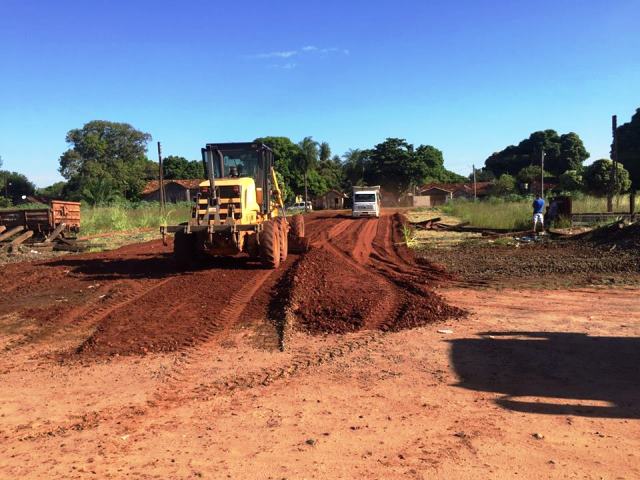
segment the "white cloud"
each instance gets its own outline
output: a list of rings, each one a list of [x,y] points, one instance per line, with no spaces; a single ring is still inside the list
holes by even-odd
[[[276,51],[256,54],[248,56],[251,58],[258,58],[262,59],[271,58],[276,58],[287,59],[295,56],[319,54],[325,55],[333,53],[340,53],[345,55],[349,55],[350,51],[347,49],[333,47],[329,48],[322,48],[312,45],[307,45],[295,50]],[[296,64],[288,63],[284,65],[292,65],[291,69]]]
[[[289,63],[281,64],[273,64],[269,65],[269,68],[280,69],[289,70],[294,69],[297,65],[298,64],[291,62],[287,62]]]
[[[298,54],[298,51],[294,50],[291,50],[287,51],[279,51],[264,53],[253,55],[252,56],[252,57],[257,58],[289,58],[293,56]]]

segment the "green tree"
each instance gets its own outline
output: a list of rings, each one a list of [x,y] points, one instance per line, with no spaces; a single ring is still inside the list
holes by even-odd
[[[577,170],[569,170],[561,174],[558,178],[558,186],[561,191],[570,192],[577,192],[583,190],[584,186],[582,172]]]
[[[629,190],[631,183],[629,172],[621,165],[619,165],[616,174],[616,182],[613,181],[613,161],[606,159],[600,159],[585,168],[584,175],[584,181],[587,191],[593,194],[601,196],[618,194],[623,193]]]
[[[380,184],[386,189],[399,194],[406,192],[412,187],[428,181],[445,182],[456,182],[465,181],[464,177],[444,169],[444,162],[442,152],[433,146],[427,145],[421,145],[416,148],[403,139],[395,138],[388,138],[383,142],[377,145],[372,149],[363,153],[366,159],[363,164],[364,170],[363,180],[369,184]]]
[[[511,145],[487,158],[485,162],[485,168],[491,171],[494,175],[499,176],[503,173],[515,175],[527,166],[540,164],[541,151],[545,152],[545,170],[555,175],[559,175],[565,171],[579,169],[589,156],[579,136],[572,132],[560,136],[555,130],[548,130],[533,132],[528,138],[521,141],[517,146]]]
[[[344,185],[346,189],[350,189],[353,185],[363,185],[364,181],[364,174],[367,161],[366,152],[358,149],[349,149],[343,156],[343,163]]]
[[[522,190],[525,191],[533,192],[533,186],[536,185],[539,187],[541,176],[541,170],[540,166],[536,165],[532,165],[525,167],[519,171],[516,177],[517,181],[521,184]],[[544,173],[544,177],[547,178],[551,176],[546,170]]]
[[[489,170],[485,168],[476,169],[476,182],[491,182],[497,179],[496,178],[495,175]],[[473,172],[468,176],[468,181],[473,181],[474,177]]]
[[[4,203],[12,202],[13,204],[21,202],[23,196],[30,196],[35,194],[36,188],[34,184],[24,175],[16,172],[6,171],[0,171],[0,176],[3,180],[3,182],[0,194],[7,199]]]
[[[412,183],[417,183],[418,179],[422,179],[427,170],[425,165],[415,161],[415,148],[404,139],[396,138],[388,138],[383,142],[366,152],[368,160],[368,168],[364,173],[364,181],[369,184],[378,184],[391,191],[398,193],[406,191]]]
[[[550,166],[545,158],[545,169],[556,175],[559,175],[567,171],[577,171],[581,169],[584,161],[589,158],[589,154],[579,136],[574,131],[560,136],[560,152],[556,162]]]
[[[66,140],[72,147],[60,156],[60,173],[69,181],[66,188],[76,196],[83,195],[85,186],[91,181],[102,178],[115,189],[118,194],[129,199],[137,199],[151,173],[151,163],[146,157],[147,144],[151,139],[151,135],[135,129],[130,124],[97,120],[89,122],[79,129],[74,129],[68,132]]]
[[[508,174],[502,174],[494,183],[492,186],[491,191],[492,194],[498,196],[506,195],[514,193],[516,185],[516,181],[514,177]]]
[[[640,108],[638,108],[632,117],[630,122],[620,125],[617,129],[617,150],[618,160],[629,173],[633,190],[640,190]]]
[[[309,172],[314,169],[318,161],[318,157],[319,153],[318,148],[318,143],[309,136],[304,138],[299,144],[301,154],[298,158],[297,166],[298,170],[302,172],[304,179],[304,191],[305,211],[307,210],[308,192],[308,180]]]
[[[120,198],[118,193],[113,184],[108,180],[104,178],[94,178],[86,182],[82,191],[82,199],[93,206],[108,204],[112,203]]]
[[[321,159],[317,167],[318,174],[323,178],[326,185],[326,190],[318,194],[322,194],[331,189],[339,190],[344,183],[345,177],[345,172],[339,156],[335,155],[333,157],[324,161]]]
[[[58,199],[65,199],[65,190],[66,182],[62,181],[53,184],[47,187],[36,190],[38,195],[45,198],[49,200]]]
[[[319,161],[322,162],[328,162],[331,157],[331,150],[329,145],[327,142],[323,142],[319,144]]]
[[[288,202],[293,201],[295,195],[302,193],[304,188],[303,175],[296,170],[296,166],[301,153],[300,147],[296,144],[286,137],[280,137],[270,136],[255,139],[254,141],[264,143],[273,151],[275,168],[276,172],[282,176],[282,180],[285,187],[286,194],[285,199]]]
[[[528,156],[521,155],[517,146],[511,145],[502,150],[491,155],[485,160],[485,168],[493,173],[497,177],[505,173],[512,175],[516,175],[521,169],[530,164],[531,160]]]
[[[163,159],[163,174],[165,179],[197,179],[204,178],[204,167],[201,161],[193,160],[195,161],[190,161],[183,157],[170,155]]]

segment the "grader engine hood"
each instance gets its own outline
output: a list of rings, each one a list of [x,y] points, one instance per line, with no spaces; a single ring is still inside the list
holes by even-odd
[[[243,224],[254,222],[260,208],[257,196],[258,192],[255,185],[255,181],[251,178],[243,177],[245,178],[237,178],[215,179],[215,196],[219,208],[220,220],[224,222],[229,218],[233,218],[234,221]],[[198,215],[201,219],[206,216],[209,205],[209,199],[213,193],[210,188],[210,183],[208,180],[200,183],[199,187],[200,193],[198,197]]]

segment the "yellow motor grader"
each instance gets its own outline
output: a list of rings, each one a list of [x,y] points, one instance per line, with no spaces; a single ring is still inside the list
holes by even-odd
[[[261,261],[267,268],[277,268],[290,251],[303,251],[308,247],[304,235],[304,218],[300,215],[286,216],[283,200],[273,165],[273,152],[263,143],[224,143],[220,144],[207,144],[201,151],[207,179],[199,184],[199,191],[195,198],[190,220],[180,225],[160,227],[163,240],[168,233],[174,233],[174,258],[181,267],[192,266],[202,254],[217,256],[235,256],[243,253]]]

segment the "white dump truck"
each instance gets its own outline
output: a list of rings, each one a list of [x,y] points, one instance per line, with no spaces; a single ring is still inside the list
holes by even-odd
[[[354,186],[352,196],[352,217],[374,217],[378,218],[380,215],[380,209],[381,201],[380,186],[370,186],[360,187]]]

